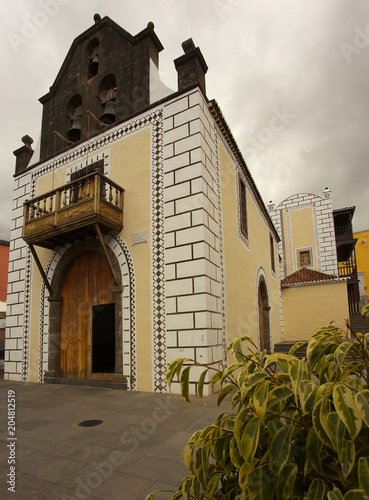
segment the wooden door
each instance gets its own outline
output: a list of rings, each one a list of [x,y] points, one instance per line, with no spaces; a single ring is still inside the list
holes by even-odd
[[[62,289],[61,329],[60,344],[60,369],[62,377],[83,378],[90,378],[92,371],[92,324],[93,306],[115,303],[115,296],[109,291],[114,283],[106,258],[102,254],[93,251],[82,254],[71,264],[63,280]]]

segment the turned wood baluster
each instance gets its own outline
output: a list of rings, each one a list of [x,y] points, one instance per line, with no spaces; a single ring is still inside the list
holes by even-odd
[[[38,199],[37,202],[36,216],[38,217],[40,214],[40,199]]]
[[[67,187],[65,187],[63,191],[63,200],[62,202],[65,207],[67,203]]]
[[[110,186],[109,195],[109,202],[112,203],[113,199],[113,187],[110,183],[109,188]]]
[[[101,178],[102,184],[102,196],[105,200],[106,198],[106,185],[104,180],[102,179]]]
[[[119,192],[117,188],[116,187],[115,194],[115,205],[119,206],[117,205],[119,205]]]
[[[34,206],[32,203],[30,206],[29,204],[29,218],[32,219],[35,217],[35,213]]]
[[[46,195],[43,199],[43,207],[42,211],[44,215],[45,214],[47,213],[46,203],[47,205],[47,199]]]
[[[49,212],[52,212],[53,210],[53,194],[50,194],[49,203]]]
[[[83,182],[79,181],[78,188],[78,196],[77,201],[81,200],[82,198],[82,183]]]
[[[75,192],[73,188],[73,186],[72,184],[69,188],[69,204],[71,204],[76,201],[75,198]]]
[[[86,197],[89,197],[90,195],[90,179],[88,178],[86,182]]]

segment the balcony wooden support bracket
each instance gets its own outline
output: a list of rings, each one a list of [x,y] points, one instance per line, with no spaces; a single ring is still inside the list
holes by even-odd
[[[42,266],[35,249],[33,245],[29,243],[29,247],[40,273],[47,288],[49,292],[50,296],[53,296],[53,290],[45,273]]]
[[[95,223],[94,225],[96,233],[102,246],[104,253],[111,271],[114,280],[115,286],[119,286],[119,282],[114,269],[104,240],[101,231],[100,227],[98,223]]]

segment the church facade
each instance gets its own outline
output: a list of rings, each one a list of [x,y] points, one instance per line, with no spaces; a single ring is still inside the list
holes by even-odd
[[[161,83],[159,75],[159,53],[163,49],[151,23],[134,37],[107,17],[95,16],[95,24],[75,39],[50,91],[40,99],[43,113],[39,154],[32,149],[32,138],[23,136],[23,146],[17,150],[10,248],[4,379],[54,383],[71,383],[158,392],[166,392],[165,372],[169,362],[178,357],[195,359],[198,363],[217,366],[226,362],[226,347],[230,339],[241,334],[250,335],[260,347],[270,352],[280,339],[281,325],[280,279],[277,249],[279,237],[250,173],[216,101],[207,99],[205,85],[206,63],[200,49],[190,40],[183,43],[184,54],[174,61],[178,77],[178,90],[172,91]],[[193,370],[191,390],[196,393],[197,372]]]

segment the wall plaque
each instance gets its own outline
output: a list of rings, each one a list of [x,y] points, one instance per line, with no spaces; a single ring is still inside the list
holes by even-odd
[[[132,241],[132,245],[143,243],[147,242],[147,230],[142,231],[136,233],[132,233],[133,240]]]

